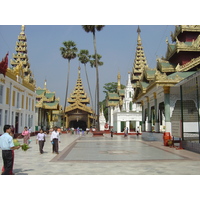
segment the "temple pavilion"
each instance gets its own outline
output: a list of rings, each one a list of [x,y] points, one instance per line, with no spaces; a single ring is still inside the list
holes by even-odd
[[[43,130],[49,129],[55,126],[60,127],[62,126],[62,107],[60,104],[60,98],[56,98],[55,92],[52,92],[47,89],[47,82],[45,79],[44,88],[38,87],[36,90],[36,95],[37,93],[36,100],[36,123],[37,131],[41,128],[45,129]]]
[[[86,128],[90,128],[93,124],[94,119],[95,117],[94,112],[91,107],[89,107],[86,105],[90,103],[90,99],[87,95],[85,91],[83,86],[81,77],[80,72],[80,66],[78,69],[78,76],[76,84],[69,98],[67,98],[67,101],[70,105],[65,108],[66,126],[66,128],[78,128],[78,127],[84,130],[86,130]]]
[[[181,81],[188,78],[200,69],[200,25],[179,25],[175,27],[175,31],[171,34],[172,44],[167,41],[167,49],[165,57],[159,58],[157,60],[157,66],[154,68],[149,68],[148,66],[144,66],[140,71],[139,75],[136,79],[135,68],[133,72],[132,81],[135,88],[135,92],[133,98],[133,102],[142,104],[142,125],[143,137],[147,133],[152,131],[159,132],[168,132],[172,135],[181,136],[177,132],[181,119],[181,109],[183,101],[181,101],[180,88],[175,86]],[[188,123],[196,121],[197,106],[198,104],[197,100],[193,99],[188,95],[185,95],[184,104],[188,108],[184,111],[184,115]]]

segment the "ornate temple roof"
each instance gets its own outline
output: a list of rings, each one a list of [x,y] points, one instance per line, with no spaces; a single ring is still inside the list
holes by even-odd
[[[46,87],[46,79],[45,81],[45,85],[43,89],[39,87],[36,90],[36,95],[37,93],[36,100],[36,107],[39,108],[47,109],[52,110],[61,110],[60,101],[60,99],[55,97],[55,92],[50,92]]]
[[[167,49],[166,58],[157,58],[157,67],[153,69],[148,68],[144,68],[143,76],[141,76],[141,79],[137,82],[136,87],[135,94],[133,98],[134,103],[138,99],[144,95],[154,87],[157,86],[172,86],[176,84],[185,78],[186,78],[192,74],[200,68],[200,26],[193,26],[187,25],[189,26],[180,25],[182,26],[176,26],[175,31],[171,38],[177,43],[173,44],[169,44],[167,40]]]
[[[21,27],[21,31],[19,36],[18,37],[18,41],[16,43],[16,49],[15,47],[16,53],[12,55],[13,59],[10,60],[10,64],[12,65],[13,69],[17,67],[20,64],[22,67],[24,78],[27,82],[34,84],[35,84],[35,81],[31,70],[30,69],[30,64],[28,59],[27,48],[27,41],[25,33],[25,27],[23,24]]]
[[[142,45],[141,35],[140,37],[140,35],[141,31],[138,25],[137,34],[138,32],[137,45],[136,50],[135,57],[133,65],[133,70],[132,75],[131,82],[133,86],[134,89],[136,85],[136,82],[140,80],[142,76],[143,70],[146,68],[148,68],[147,62]]]
[[[30,69],[30,65],[28,61],[27,49],[26,36],[24,30],[25,32],[25,26],[22,26],[20,35],[18,36],[18,40],[16,43],[16,54],[13,54],[13,61],[11,58],[10,63],[13,66],[7,68],[6,76],[7,76],[17,82],[18,82],[30,90],[35,92],[35,86],[36,82],[35,82],[34,78]]]
[[[67,112],[71,111],[75,109],[79,109],[85,111],[89,113],[93,113],[92,109],[86,105],[90,103],[90,99],[85,91],[83,86],[82,81],[80,74],[80,66],[78,69],[78,76],[76,84],[72,93],[71,93],[69,98],[67,98],[67,101],[70,105],[66,107],[65,112]]]

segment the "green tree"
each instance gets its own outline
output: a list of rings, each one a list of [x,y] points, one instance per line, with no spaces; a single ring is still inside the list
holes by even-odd
[[[98,70],[97,55],[96,40],[96,31],[101,31],[103,29],[104,25],[82,25],[82,27],[87,33],[92,32],[93,36],[93,40],[94,48],[96,64],[95,63],[96,69],[96,84],[97,98],[97,102],[99,102],[99,76]],[[97,105],[97,128],[99,131],[99,103]]]
[[[63,58],[68,60],[68,68],[67,77],[66,92],[65,97],[64,108],[64,112],[65,114],[65,110],[67,99],[68,91],[69,83],[70,67],[70,61],[75,58],[76,58],[76,53],[78,50],[76,47],[76,43],[72,41],[66,41],[64,42],[63,43],[64,47],[60,47],[61,54]]]

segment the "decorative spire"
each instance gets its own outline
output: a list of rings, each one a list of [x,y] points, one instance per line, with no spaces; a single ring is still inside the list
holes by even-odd
[[[140,80],[143,72],[144,68],[148,67],[147,62],[142,45],[141,35],[140,37],[141,30],[139,26],[138,25],[137,31],[138,35],[137,40],[137,45],[136,50],[135,57],[133,65],[133,70],[131,80],[131,82],[134,88],[136,87],[136,82]]]
[[[87,98],[87,95],[83,87],[83,86],[80,74],[80,69],[81,69],[79,65],[78,70],[78,77],[75,88],[74,89],[72,94],[70,94],[70,98],[68,98],[68,103],[73,104],[77,104],[81,105],[79,104],[85,105],[90,103],[90,100],[88,96]]]
[[[28,60],[27,49],[27,41],[25,33],[25,25],[22,25],[21,27],[21,31],[19,36],[18,37],[18,41],[16,43],[16,53],[12,56],[13,58],[10,62],[11,64],[14,68],[21,63],[22,63],[22,66],[24,75],[24,79],[28,82],[34,84],[35,84],[35,80],[33,78],[32,73],[30,69],[30,65]]]
[[[138,35],[137,44],[139,46],[143,45],[142,44],[140,35],[141,31],[139,25],[137,31]]]
[[[44,85],[44,89],[47,89],[47,86],[46,88],[47,84],[47,80],[45,79]]]
[[[122,89],[121,88],[121,77],[120,72],[118,72],[117,79],[118,82],[117,89],[118,90]]]
[[[80,79],[80,73],[81,67],[79,65],[78,70],[78,79]]]
[[[22,25],[21,28],[21,33],[19,34],[24,34],[25,29],[25,25]]]

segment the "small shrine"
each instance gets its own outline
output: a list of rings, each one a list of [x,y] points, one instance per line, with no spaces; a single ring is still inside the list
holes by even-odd
[[[94,122],[95,116],[94,112],[91,107],[86,106],[89,104],[90,104],[90,99],[84,89],[81,78],[80,71],[81,68],[79,66],[78,71],[78,76],[76,84],[69,98],[67,98],[67,101],[70,105],[65,108],[66,126],[66,128],[81,128],[82,130],[86,130],[86,128],[90,128]]]

